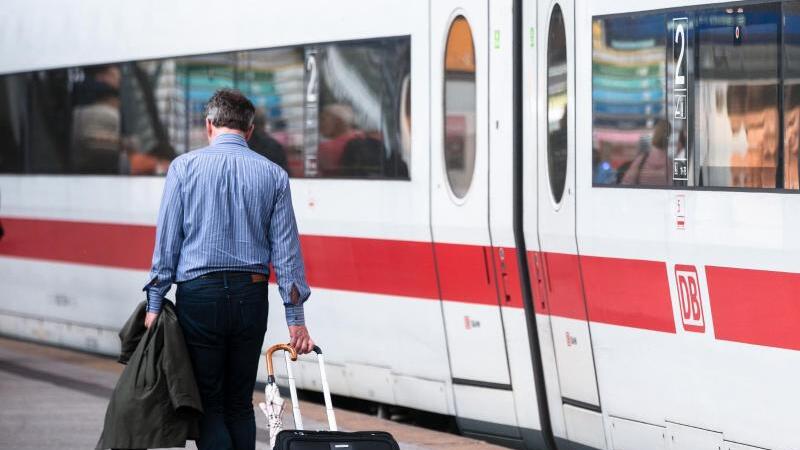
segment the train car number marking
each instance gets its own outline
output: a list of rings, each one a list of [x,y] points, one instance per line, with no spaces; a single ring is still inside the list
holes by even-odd
[[[675,279],[683,327],[685,331],[703,333],[705,332],[705,326],[704,315],[701,296],[699,279],[695,266],[689,265],[675,265]]]
[[[686,141],[686,148],[682,149],[678,148],[681,132],[688,131],[689,115],[689,82],[687,42],[692,37],[688,35],[689,25],[687,17],[672,18],[673,35],[672,40],[672,66],[674,74],[671,84],[671,101],[673,110],[671,116],[672,123],[671,142],[671,151],[673,169],[672,180],[680,183],[688,181],[689,175],[688,159],[690,142]]]
[[[676,229],[680,230],[684,230],[686,227],[686,208],[685,204],[686,202],[684,194],[678,194],[673,197],[674,199],[674,206],[673,210],[675,221]]]

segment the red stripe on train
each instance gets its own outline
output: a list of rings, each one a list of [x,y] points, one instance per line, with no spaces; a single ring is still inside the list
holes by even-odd
[[[301,239],[310,283],[317,287],[436,300],[441,295],[444,300],[489,305],[500,305],[520,308],[522,301],[515,249],[495,249],[479,246],[357,238],[303,235]],[[589,321],[657,331],[676,333],[665,262],[548,253],[540,254],[531,252],[529,256],[535,308],[539,313],[584,320],[588,311]],[[800,290],[800,274],[708,266],[706,272],[716,337],[724,340],[800,350],[800,334],[795,331],[800,319],[800,305],[795,297]],[[149,269],[155,234],[154,226],[147,226],[34,219],[2,218],[7,233],[0,243],[0,255],[141,270]],[[578,274],[582,270],[586,302],[584,308]],[[439,266],[439,286],[436,279],[435,260]]]
[[[431,299],[439,299],[433,256],[433,250],[430,243],[405,241],[341,237],[301,235],[301,244],[309,283],[315,287]]]
[[[433,259],[433,251],[430,243],[373,239],[303,235],[301,239],[308,279],[315,287],[434,299],[439,298]],[[0,255],[36,259],[149,271],[155,239],[155,227],[149,226],[36,219],[2,218],[6,236],[0,241]],[[456,265],[465,266],[459,258],[470,251],[470,246],[441,245],[441,258]],[[466,283],[470,281],[480,286],[482,282],[458,276],[458,279]],[[467,291],[475,287],[467,284],[462,290]],[[459,252],[458,246],[467,248]],[[463,300],[454,295],[453,300]],[[472,297],[466,296],[464,302]]]
[[[495,274],[492,264],[492,251],[490,247],[471,245],[437,243],[434,245],[437,265],[440,269],[438,273],[442,299],[478,304],[498,306],[498,296],[495,284]]]
[[[623,326],[634,324],[636,328],[672,333],[676,332],[667,271],[665,262],[587,256],[580,256],[590,321]]]
[[[431,299],[439,299],[434,260],[434,249],[430,243],[390,240],[306,235],[301,237],[309,281],[315,287]],[[152,226],[31,219],[4,218],[6,236],[0,243],[0,255],[143,270],[149,269],[155,232]],[[587,301],[592,321],[660,331],[675,332],[664,263],[608,258],[582,257]],[[488,305],[498,305],[498,292],[503,306],[522,307],[516,252],[512,248],[492,249],[481,246],[436,243],[435,249],[442,299]],[[548,296],[535,289],[537,312],[584,320],[586,316],[578,276],[578,259],[576,255],[546,253],[540,255],[546,266],[543,277]],[[542,307],[545,298],[548,308]]]
[[[130,269],[149,270],[155,236],[154,227],[148,226],[35,219],[1,218],[6,234],[0,242],[0,255],[74,263],[88,264]]]
[[[530,252],[533,292],[539,297],[533,299],[538,312],[548,312],[556,316],[587,321],[595,322],[671,333],[675,333],[675,326],[665,262],[575,255],[548,252],[542,253]],[[582,269],[584,291],[582,292],[579,275]],[[584,292],[586,301],[584,306]]]
[[[800,275],[792,273],[710,266],[705,267],[715,336],[718,339],[781,348],[800,350]]]
[[[540,293],[546,302],[547,310],[553,315],[579,320],[586,320],[586,307],[584,306],[583,295],[580,282],[579,261],[578,255],[548,252],[543,252],[538,255],[540,259],[539,267],[541,271],[540,277],[544,281],[539,286]]]

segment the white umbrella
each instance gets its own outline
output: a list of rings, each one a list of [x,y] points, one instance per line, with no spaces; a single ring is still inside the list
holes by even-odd
[[[274,447],[276,436],[283,429],[282,418],[282,414],[285,401],[281,398],[278,387],[275,383],[265,385],[265,396],[267,401],[259,403],[259,406],[267,418],[267,425],[270,437],[270,450]]]
[[[275,381],[272,359],[272,354],[278,350],[283,350],[289,352],[292,361],[297,360],[297,353],[289,344],[277,344],[272,346],[268,349],[266,354],[268,374],[268,380],[265,389],[265,402],[258,403],[267,418],[267,424],[270,436],[270,450],[274,447],[275,441],[278,434],[283,428],[282,419],[282,415],[285,403],[280,394],[279,389]]]

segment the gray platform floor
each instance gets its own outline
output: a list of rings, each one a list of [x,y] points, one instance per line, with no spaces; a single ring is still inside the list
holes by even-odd
[[[0,337],[0,449],[29,450],[54,449],[93,449],[101,432],[107,402],[122,367],[111,359],[73,351]],[[420,450],[450,448],[464,448],[470,450],[488,450],[501,448],[480,441],[449,434],[406,425],[364,414],[337,409],[337,420],[342,430],[383,430],[391,432],[404,450]],[[300,402],[306,429],[326,429],[324,407],[315,403]],[[258,434],[257,449],[268,449],[268,438],[262,412],[256,407]],[[291,405],[287,404],[285,420],[290,423]],[[254,399],[256,403],[264,398],[262,393],[256,391]],[[194,443],[189,441],[186,448],[195,449]]]

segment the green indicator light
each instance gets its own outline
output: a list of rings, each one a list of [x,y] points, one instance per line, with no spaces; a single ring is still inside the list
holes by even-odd
[[[499,49],[500,47],[500,32],[499,30],[495,30],[494,33],[494,47],[495,49]]]

